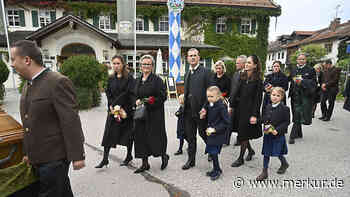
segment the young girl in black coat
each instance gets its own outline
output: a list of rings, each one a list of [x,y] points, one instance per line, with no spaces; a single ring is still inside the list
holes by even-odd
[[[182,148],[183,148],[185,132],[184,125],[184,96],[182,93],[178,98],[178,99],[180,106],[178,110],[175,114],[176,115],[178,119],[177,124],[177,138],[179,139],[180,143],[179,142],[179,147],[178,151],[173,154],[176,155],[180,155],[183,153]]]
[[[287,133],[288,127],[290,123],[290,109],[281,102],[285,96],[285,92],[283,88],[279,87],[274,87],[271,92],[270,98],[272,103],[267,106],[262,118],[264,125],[264,133],[262,154],[264,155],[263,166],[263,170],[261,174],[255,179],[259,181],[267,179],[268,175],[268,167],[270,156],[278,157],[281,163],[281,165],[277,172],[279,174],[284,174],[289,165],[283,155],[286,155],[288,151],[287,146],[285,135]]]
[[[220,154],[222,146],[226,141],[227,136],[226,133],[230,125],[230,122],[228,113],[227,106],[223,103],[220,89],[216,86],[212,86],[207,89],[207,95],[208,103],[200,113],[200,118],[202,119],[207,118],[208,126],[206,131],[207,137],[206,153],[210,154],[213,162],[213,167],[212,171],[207,172],[206,175],[210,177],[213,181],[218,179],[222,173],[219,163],[218,158],[218,154]]]

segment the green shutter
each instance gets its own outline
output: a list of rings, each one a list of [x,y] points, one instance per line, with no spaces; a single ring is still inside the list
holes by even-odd
[[[99,16],[93,16],[93,24],[94,26],[99,27]]]
[[[144,31],[149,31],[149,21],[147,20],[149,20],[147,16],[144,16],[143,21],[144,19]]]
[[[252,23],[251,34],[255,34],[256,32],[256,19],[252,19]]]
[[[32,13],[32,21],[33,27],[39,27],[38,18],[38,11],[33,10],[31,13]]]
[[[232,32],[232,23],[233,23],[232,19],[228,18],[230,19],[227,19],[226,23],[227,27],[227,32]]]
[[[211,69],[212,63],[212,59],[210,58],[206,58],[205,61],[205,67],[209,69]]]
[[[159,18],[154,18],[154,22],[153,20],[154,26],[154,31],[159,31]]]
[[[111,29],[114,30],[116,29],[116,17],[113,15],[111,15],[110,17],[111,21],[110,19],[111,23]]]
[[[237,33],[241,33],[241,18],[235,18],[234,17],[233,22],[237,29]]]
[[[185,67],[185,72],[186,74],[189,70],[189,64],[186,60]]]
[[[50,11],[50,15],[51,21],[52,22],[56,20],[56,11]]]
[[[24,10],[19,10],[20,24],[21,27],[25,27],[25,19]]]
[[[214,32],[217,33],[217,19],[216,17],[213,21],[214,27]]]

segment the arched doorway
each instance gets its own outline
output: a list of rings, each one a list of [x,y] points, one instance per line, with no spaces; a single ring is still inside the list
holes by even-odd
[[[87,55],[92,56],[96,58],[96,55],[94,49],[89,46],[85,44],[77,43],[72,43],[63,47],[61,51],[61,55],[57,57],[58,63],[58,64],[62,64],[64,60],[72,56],[79,55]]]

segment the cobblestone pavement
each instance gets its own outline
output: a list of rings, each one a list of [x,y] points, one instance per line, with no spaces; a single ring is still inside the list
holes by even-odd
[[[350,196],[350,154],[350,123],[350,113],[342,109],[342,102],[336,103],[332,120],[326,123],[315,118],[311,126],[304,126],[304,138],[296,140],[296,144],[288,146],[289,152],[287,157],[290,167],[284,175],[278,175],[276,172],[280,165],[277,158],[272,158],[270,162],[269,175],[269,180],[260,184],[253,181],[262,169],[263,158],[260,153],[262,148],[262,138],[252,141],[252,145],[256,153],[252,161],[247,162],[239,168],[231,168],[231,163],[239,156],[239,147],[228,146],[224,148],[219,158],[224,175],[214,182],[204,175],[213,166],[208,162],[204,151],[205,147],[203,142],[198,138],[197,162],[195,167],[185,172],[180,168],[187,160],[187,155],[173,156],[178,147],[178,141],[176,137],[176,118],[174,114],[178,106],[175,100],[166,101],[166,120],[168,140],[168,152],[170,159],[168,169],[160,171],[161,158],[150,158],[151,170],[138,176],[132,172],[142,162],[134,159],[131,167],[120,167],[119,163],[123,160],[126,152],[125,148],[121,147],[111,150],[110,167],[98,170],[93,167],[102,159],[102,147],[100,146],[107,114],[104,94],[101,106],[87,111],[81,111],[80,114],[86,141],[87,167],[80,171],[70,171],[71,183],[76,197],[126,197],[130,196],[137,197],[177,196],[208,197],[218,197],[241,196],[245,197],[266,196],[288,196],[333,197]],[[5,110],[19,121],[19,94],[13,90],[8,90],[4,103]],[[321,116],[319,107],[316,113],[316,117]],[[232,134],[232,142],[236,135]]]

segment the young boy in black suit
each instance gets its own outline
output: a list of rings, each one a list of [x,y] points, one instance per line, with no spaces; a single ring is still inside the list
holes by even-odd
[[[184,96],[182,93],[178,98],[178,99],[180,106],[178,110],[175,114],[176,115],[178,119],[177,124],[177,138],[179,139],[180,143],[179,142],[179,147],[178,151],[173,154],[176,155],[180,155],[183,153],[182,149],[183,147],[185,134],[184,121]]]
[[[213,181],[218,179],[222,173],[219,163],[218,158],[218,154],[220,154],[222,146],[226,141],[226,136],[225,132],[227,132],[230,125],[230,122],[227,108],[225,104],[223,103],[221,94],[220,89],[216,86],[212,86],[207,89],[207,94],[208,104],[201,110],[200,115],[201,119],[207,118],[208,125],[206,131],[207,137],[206,153],[210,154],[213,161],[213,167],[212,171],[207,172],[206,175],[210,177]]]

